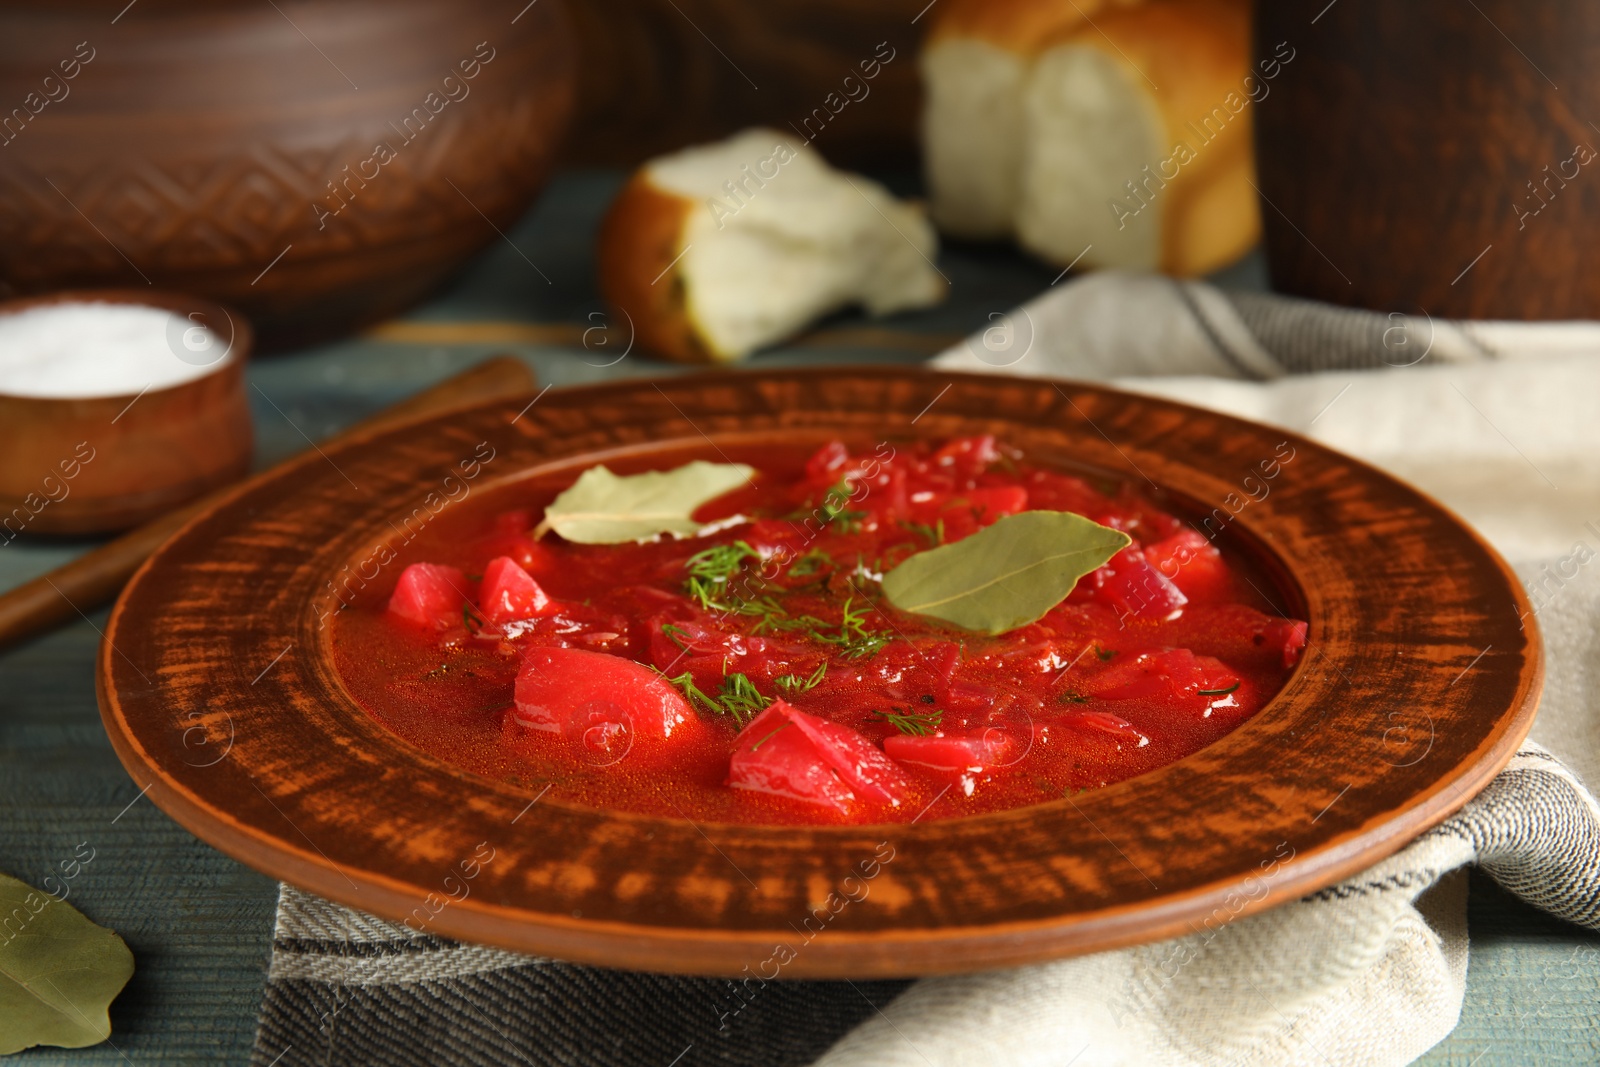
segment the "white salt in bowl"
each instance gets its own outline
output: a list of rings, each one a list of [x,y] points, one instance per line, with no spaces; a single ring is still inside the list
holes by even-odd
[[[101,533],[130,528],[242,476],[249,468],[253,439],[243,371],[254,339],[248,322],[223,307],[184,295],[141,290],[85,290],[0,302],[0,548],[24,535]]]

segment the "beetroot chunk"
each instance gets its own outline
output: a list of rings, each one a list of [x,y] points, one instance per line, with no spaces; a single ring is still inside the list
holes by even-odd
[[[467,600],[467,581],[462,571],[455,567],[425,563],[408,565],[402,572],[387,607],[388,612],[409,622],[435,629],[444,629],[462,624],[462,609]]]
[[[603,653],[561,647],[539,646],[529,648],[514,687],[515,720],[540,731],[560,733],[571,740],[613,748],[621,736],[644,741],[658,741],[689,732],[694,720],[692,710],[680,693],[657,673],[633,661]]]
[[[740,732],[730,766],[729,784],[735,787],[778,795],[845,812],[857,796],[897,806],[909,785],[903,773],[888,757],[861,734],[842,725],[807,714],[777,699]]]
[[[485,568],[479,606],[488,623],[499,626],[511,622],[550,614],[557,610],[556,604],[518,562],[505,555],[492,560]]]

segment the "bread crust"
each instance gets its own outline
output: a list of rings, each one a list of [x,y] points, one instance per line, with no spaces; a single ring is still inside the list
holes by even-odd
[[[1027,57],[1033,56],[1053,41],[1083,25],[1086,19],[1097,19],[1102,10],[1139,5],[1144,0],[944,0],[934,8],[924,47],[944,39],[960,37],[976,38]]]
[[[691,200],[659,189],[650,181],[648,166],[636,172],[616,197],[603,220],[597,246],[598,283],[603,297],[631,323],[635,343],[652,354],[677,362],[702,364],[719,362],[717,355],[701,340],[689,313],[686,283],[681,271],[684,235],[690,212],[697,206]]]
[[[1253,182],[1253,104],[1247,97],[1243,79],[1250,73],[1250,0],[944,0],[934,8],[926,48],[953,39],[977,39],[1011,51],[1030,64],[1049,49],[1065,46],[1095,48],[1123,70],[1134,90],[1145,94],[1162,121],[1162,157],[1148,161],[1155,173],[1181,142],[1194,153],[1158,191],[1161,201],[1160,270],[1177,275],[1204,274],[1238,258],[1260,239],[1260,210]],[[1141,183],[1144,174],[1128,174],[1125,179]]]
[[[1167,273],[1187,276],[1207,273],[1239,257],[1260,239],[1260,213],[1253,181],[1253,103],[1247,98],[1243,80],[1250,71],[1250,0],[1152,0],[1137,7],[1106,11],[1088,24],[1057,34],[1045,47],[1067,45],[1096,48],[1123,68],[1135,90],[1146,93],[1164,122],[1165,154],[1185,143],[1195,154],[1162,189],[1161,269]],[[1151,161],[1152,170],[1171,155]]]

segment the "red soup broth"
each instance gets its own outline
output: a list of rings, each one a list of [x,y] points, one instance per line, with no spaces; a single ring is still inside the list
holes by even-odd
[[[1306,624],[1274,614],[1269,578],[1148,493],[1038,465],[987,436],[853,452],[835,441],[812,453],[761,451],[752,482],[695,513],[714,533],[638,544],[584,545],[534,533],[553,492],[514,483],[457,503],[393,557],[364,589],[343,582],[346,604],[331,620],[333,658],[349,690],[370,715],[413,745],[466,770],[597,808],[738,824],[832,825],[946,819],[1034,804],[1113,784],[1181,759],[1224,736],[1258,711],[1284,685],[1306,642]],[[960,539],[1021,510],[1072,511],[1129,534],[1134,543],[1080,581],[1067,598],[1037,622],[998,636],[979,635],[891,607],[877,582],[910,554]]]

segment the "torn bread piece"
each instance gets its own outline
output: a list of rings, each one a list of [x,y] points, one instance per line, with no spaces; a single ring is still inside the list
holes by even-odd
[[[1183,276],[1208,273],[1238,258],[1260,238],[1259,207],[1253,186],[1248,5],[1244,0],[1008,1],[971,12],[971,3],[954,4],[931,30],[921,63],[928,98],[923,122],[934,217],[949,233],[982,239],[1013,235],[1029,250],[1054,264],[1158,270]]]
[[[647,162],[628,182],[604,219],[599,246],[600,285],[608,301],[628,316],[639,344],[654,353],[681,362],[730,362],[792,335],[826,314],[856,304],[875,316],[932,305],[943,298],[947,283],[934,265],[938,240],[919,206],[898,201],[876,182],[831,168],[815,151],[771,129],[753,129],[716,144],[688,149]]]

